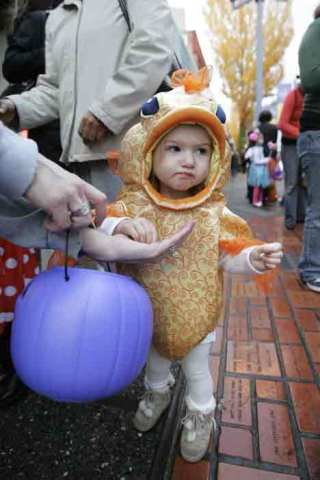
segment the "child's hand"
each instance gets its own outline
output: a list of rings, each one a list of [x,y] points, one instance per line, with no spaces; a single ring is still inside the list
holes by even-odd
[[[122,234],[136,241],[149,244],[157,241],[158,239],[157,231],[154,224],[150,221],[142,217],[138,218],[132,219],[125,219],[120,222],[114,230],[114,234]]]
[[[283,254],[282,245],[276,242],[274,243],[269,243],[263,244],[254,248],[250,253],[250,261],[253,267],[261,272],[273,269],[280,264]]]

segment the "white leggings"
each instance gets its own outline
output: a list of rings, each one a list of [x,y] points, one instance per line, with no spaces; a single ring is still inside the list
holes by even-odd
[[[180,362],[187,381],[187,385],[186,402],[188,407],[193,410],[210,411],[214,409],[216,404],[213,394],[213,381],[210,373],[209,364],[209,354],[212,343],[203,343],[198,345],[185,356]],[[152,345],[149,355],[146,368],[145,384],[147,388],[163,392],[167,390],[172,378],[170,371],[171,361],[159,355]]]

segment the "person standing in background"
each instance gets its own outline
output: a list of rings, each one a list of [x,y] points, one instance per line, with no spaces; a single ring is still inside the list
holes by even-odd
[[[107,152],[118,148],[120,138],[127,128],[135,122],[142,103],[156,91],[169,71],[172,63],[175,34],[175,27],[171,12],[166,0],[126,0],[131,26],[130,32],[118,0],[65,0],[50,13],[46,26],[46,73],[38,77],[37,85],[29,91],[3,99],[0,105],[0,118],[5,122],[16,115],[22,128],[34,128],[60,117],[61,127],[62,154],[60,161],[68,165],[71,171],[106,193],[109,200],[113,199],[120,186],[120,179],[113,175],[105,159]]]
[[[268,110],[262,110],[259,116],[259,120],[258,129],[262,133],[263,137],[263,145],[264,157],[269,160],[272,156],[272,153],[270,149],[270,145],[277,143],[277,138],[278,130],[275,124],[271,123],[272,119],[272,113]],[[264,205],[268,204],[273,203],[277,200],[277,193],[275,183],[270,176],[270,181],[269,186],[264,189],[263,200]]]
[[[287,94],[285,98],[279,121],[278,127],[282,133],[281,146],[281,157],[284,165],[285,181],[285,218],[284,222],[286,229],[291,230],[295,228],[296,223],[304,219],[305,198],[305,190],[302,186],[301,169],[301,165],[300,160],[297,154],[297,141],[300,131],[300,119],[303,107],[303,91],[301,85],[299,85]]]
[[[307,288],[320,294],[320,177],[320,48],[320,4],[314,11],[314,20],[309,26],[302,39],[299,49],[299,62],[301,83],[304,93],[304,101],[303,110],[300,121],[300,133],[297,144],[298,155],[307,183],[307,205],[305,217],[303,245],[303,249],[299,264],[300,278]]]
[[[8,46],[6,50],[2,69],[4,77],[9,83],[9,85],[2,94],[2,96],[19,93],[32,88],[36,83],[38,75],[45,73],[45,26],[49,11],[57,6],[61,0],[29,0],[17,15],[14,24],[14,30],[8,37]],[[44,125],[29,130],[28,135],[31,138],[37,143],[40,153],[58,163],[62,151],[60,141],[60,131],[59,120],[55,120]]]

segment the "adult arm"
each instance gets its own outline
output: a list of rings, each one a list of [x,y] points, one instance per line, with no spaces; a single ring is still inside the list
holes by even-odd
[[[172,48],[174,40],[174,26],[171,12],[166,0],[128,0],[128,9],[132,27],[132,31],[122,59],[116,72],[107,83],[103,95],[94,101],[88,110],[113,132],[117,134],[121,132],[129,121],[134,118],[145,100],[153,95],[170,69],[173,55]]]
[[[285,99],[279,120],[278,127],[281,131],[284,137],[292,139],[296,139],[299,135],[299,128],[291,123],[292,118],[295,108],[295,92],[291,91]]]
[[[51,217],[51,221],[45,225],[52,230],[59,230],[71,227],[71,217],[69,213],[73,213],[78,227],[88,225],[91,220],[90,210],[87,206],[88,204],[97,205],[106,199],[104,194],[75,175],[71,174],[38,153],[37,145],[31,140],[24,139],[0,124],[0,193],[9,199],[18,199],[23,197],[36,207],[41,208]],[[82,211],[86,207],[87,212]]]
[[[48,248],[60,250],[65,250],[66,236],[65,232],[52,232],[46,229],[44,225],[47,217],[46,213],[42,210],[33,207],[25,201],[21,200],[12,200],[0,195],[0,235],[13,243],[26,247],[43,248]],[[82,247],[82,243],[78,231],[71,231],[69,241],[69,255],[76,259]]]
[[[30,185],[34,177],[36,169],[38,156],[38,149],[36,144],[31,140],[24,139],[7,128],[0,122],[0,193],[10,199],[16,199],[23,196]]]

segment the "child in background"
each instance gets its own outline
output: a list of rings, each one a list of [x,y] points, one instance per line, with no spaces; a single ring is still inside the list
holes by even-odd
[[[172,80],[176,87],[171,92],[158,94],[144,104],[141,111],[141,122],[129,130],[122,143],[121,155],[115,167],[125,183],[118,200],[108,208],[108,216],[100,228],[107,233],[119,233],[140,241],[148,242],[166,235],[188,220],[196,220],[194,230],[179,251],[171,251],[159,264],[131,265],[118,264],[118,271],[133,277],[145,287],[152,300],[154,312],[154,326],[153,341],[146,368],[145,380],[146,392],[140,403],[134,419],[134,425],[141,433],[150,430],[157,422],[170,403],[173,379],[169,369],[173,361],[180,360],[187,382],[186,404],[187,408],[181,438],[181,455],[189,462],[199,461],[207,450],[214,420],[216,403],[213,393],[213,382],[209,367],[209,356],[215,336],[215,328],[223,309],[223,271],[262,273],[275,268],[281,261],[282,252],[280,243],[265,244],[252,238],[249,228],[245,221],[227,210],[221,190],[228,178],[230,167],[229,158],[225,151],[226,139],[222,122],[225,118],[223,111],[215,102],[209,89],[207,71],[202,71],[197,78],[184,71],[177,71]]]
[[[249,175],[250,165],[251,164],[250,159],[246,158],[246,153],[250,147],[254,146],[256,142],[257,137],[256,134],[252,136],[250,135],[255,131],[253,130],[252,130],[248,132],[247,136],[248,140],[246,146],[246,147],[242,155],[243,174],[244,173],[246,173],[247,177],[247,198],[250,204],[252,204],[253,194],[253,187],[249,185],[248,180]],[[254,138],[254,141],[250,140],[250,138]]]
[[[249,160],[250,164],[248,176],[248,185],[253,187],[253,191],[252,202],[253,206],[259,207],[263,207],[263,190],[270,185],[271,181],[268,166],[269,159],[264,156],[263,141],[263,135],[258,131],[250,132],[249,139],[252,145],[248,149],[245,154],[245,159]]]

